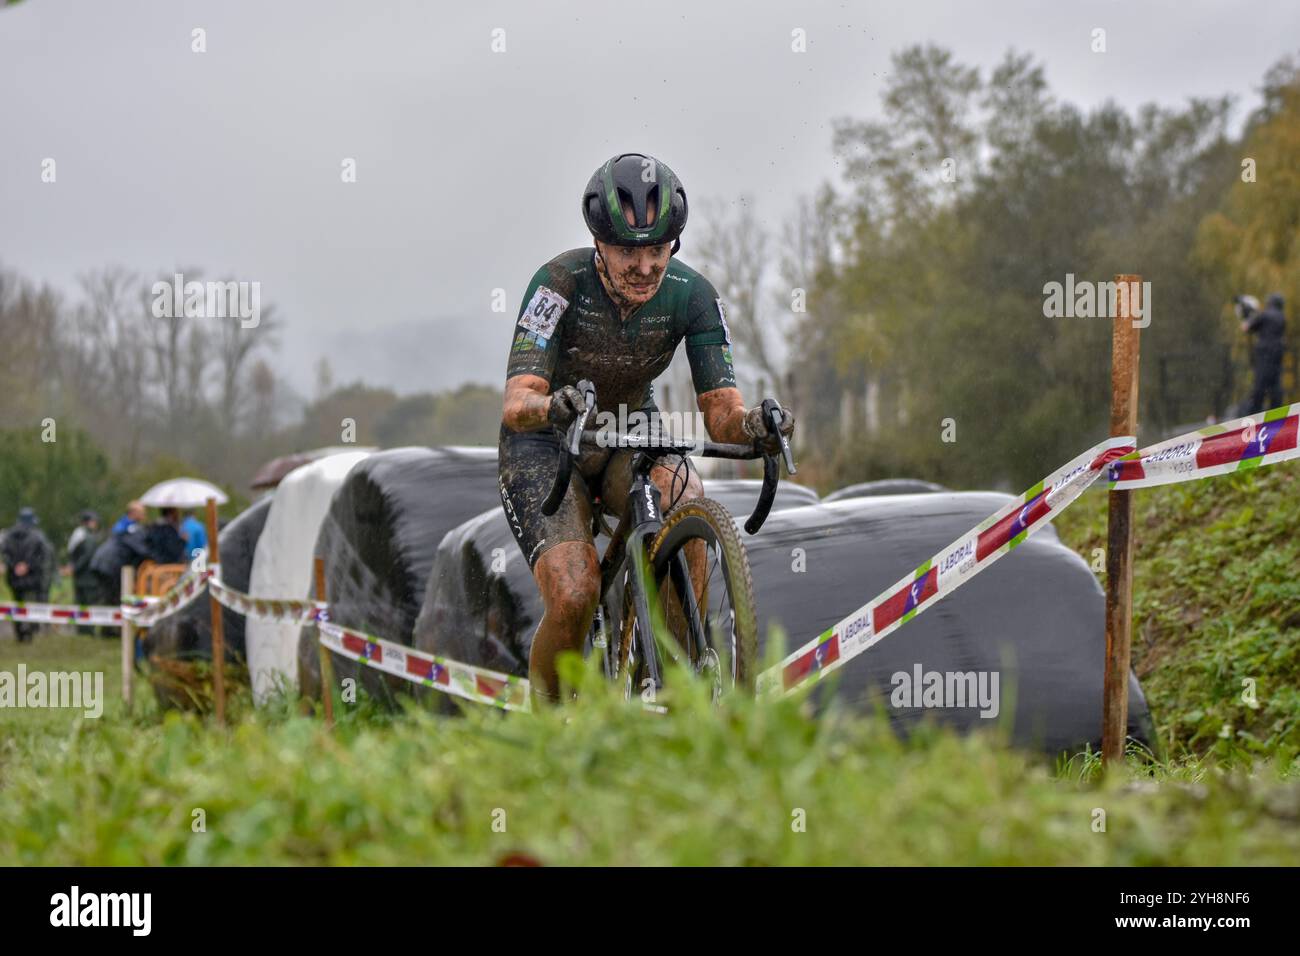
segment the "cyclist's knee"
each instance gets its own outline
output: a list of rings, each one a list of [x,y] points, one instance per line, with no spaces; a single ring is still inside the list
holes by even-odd
[[[585,621],[594,611],[599,599],[600,583],[600,571],[594,546],[581,542],[563,542],[544,552],[538,559],[535,571],[547,613],[561,619],[576,622]]]

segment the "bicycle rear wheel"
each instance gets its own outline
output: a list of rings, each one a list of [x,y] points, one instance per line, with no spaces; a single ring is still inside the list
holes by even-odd
[[[722,505],[709,498],[696,498],[680,504],[667,518],[651,544],[650,555],[663,615],[673,640],[658,642],[659,655],[687,663],[691,669],[714,683],[714,698],[738,690],[752,693],[756,677],[757,627],[752,578],[745,550],[732,517]],[[641,688],[644,675],[643,642],[629,587],[624,594],[624,611],[618,653],[618,671],[623,681],[631,678],[633,687]],[[689,564],[697,587],[692,587],[683,570]]]

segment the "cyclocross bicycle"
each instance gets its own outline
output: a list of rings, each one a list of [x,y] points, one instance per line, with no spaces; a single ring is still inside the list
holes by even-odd
[[[647,436],[584,428],[596,408],[595,389],[589,381],[578,382],[588,412],[570,425],[559,452],[555,482],[542,507],[544,515],[554,514],[569,487],[574,461],[584,447],[635,448],[631,461],[632,479],[625,507],[615,530],[603,523],[603,505],[593,501],[593,537],[603,529],[611,538],[600,561],[601,597],[585,646],[585,653],[600,652],[606,678],[623,681],[629,698],[634,691],[651,703],[663,686],[665,658],[684,664],[713,685],[714,699],[731,690],[753,691],[757,668],[757,623],[751,575],[745,549],[729,511],[717,501],[704,497],[684,501],[664,515],[659,489],[649,477],[654,464],[665,454],[679,454],[689,470],[687,455],[742,460],[764,459],[764,476],[755,509],[744,525],[749,535],[759,531],[774,501],[782,457],[791,476],[796,470],[788,441],[780,433],[782,410],[773,398],[761,404],[767,431],[780,437],[781,455],[766,454],[753,445],[686,441],[656,434]]]

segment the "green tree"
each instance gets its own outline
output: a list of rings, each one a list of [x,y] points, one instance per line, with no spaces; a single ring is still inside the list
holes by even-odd
[[[0,431],[0,444],[6,452],[0,458],[0,526],[12,525],[19,507],[30,506],[37,511],[43,528],[60,555],[80,511],[89,508],[97,511],[105,523],[112,521],[129,495],[124,489],[122,478],[110,465],[108,458],[87,433],[78,429],[58,428],[54,441],[43,441],[40,428],[31,427]]]

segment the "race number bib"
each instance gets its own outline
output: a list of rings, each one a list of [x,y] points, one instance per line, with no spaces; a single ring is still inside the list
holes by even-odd
[[[546,286],[539,286],[520,317],[519,324],[530,331],[534,332],[541,338],[550,339],[560,318],[568,307],[568,300]]]

